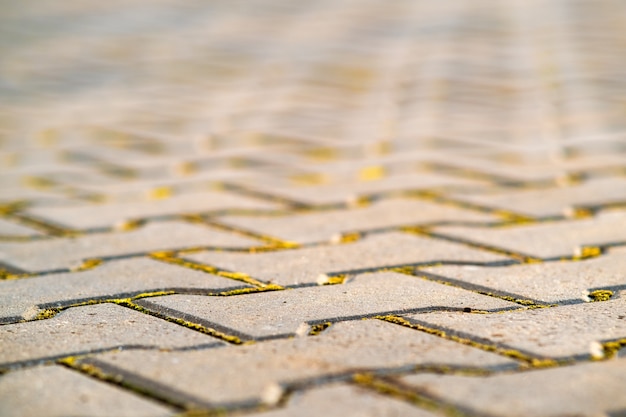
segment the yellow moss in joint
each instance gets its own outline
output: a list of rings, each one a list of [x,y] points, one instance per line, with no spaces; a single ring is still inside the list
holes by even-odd
[[[326,174],[320,173],[304,173],[302,174],[296,174],[289,177],[289,180],[298,185],[308,186],[313,185],[318,185],[325,184],[329,182],[329,178]]]
[[[115,225],[115,229],[119,231],[131,231],[136,229],[144,225],[146,221],[139,219],[130,219],[132,220],[127,220],[120,222],[119,223]]]
[[[88,259],[84,260],[82,264],[76,267],[71,269],[74,272],[83,271],[93,269],[102,264],[104,262],[100,259],[95,258],[91,259]]]
[[[478,342],[465,338],[454,335],[450,335],[441,330],[424,326],[416,323],[412,323],[407,320],[397,316],[388,315],[390,316],[376,316],[374,318],[411,328],[417,330],[449,340],[486,351],[494,353],[523,362],[527,365],[536,368],[541,368],[552,367],[560,365],[558,361],[551,359],[538,358],[527,355],[515,350],[501,348],[497,346]]]
[[[249,294],[270,291],[278,291],[286,289],[281,286],[273,284],[268,284],[263,287],[259,288],[260,287],[246,288],[239,289],[228,291],[221,292],[217,295],[224,296],[231,296]]]
[[[315,324],[317,325],[312,325],[308,334],[308,335],[312,336],[320,334],[322,332],[331,326],[333,324],[330,322],[324,322],[326,323]]]
[[[340,275],[332,276],[327,277],[327,278],[323,285],[332,285],[343,284],[347,278],[347,275],[343,274]]]
[[[25,186],[40,190],[44,190],[49,189],[57,185],[55,182],[47,178],[31,176],[27,176],[22,179],[22,181]]]
[[[512,222],[516,224],[523,224],[532,223],[536,221],[531,217],[511,212],[512,211],[498,209],[493,211],[493,215],[494,214],[504,219]]]
[[[356,196],[349,198],[347,202],[350,207],[359,208],[365,207],[369,206],[372,202],[372,199],[368,196]]]
[[[157,187],[149,191],[148,196],[149,199],[153,200],[157,200],[166,199],[171,197],[173,193],[173,191],[171,187],[163,186],[161,187]]]
[[[613,341],[603,343],[602,345],[604,353],[604,357],[608,359],[614,357],[622,348],[626,347],[626,338]]]
[[[340,235],[339,236],[336,242],[337,243],[351,243],[360,240],[362,236],[361,233],[357,232],[353,232],[351,233],[344,233]]]
[[[20,274],[12,273],[6,270],[0,268],[0,280],[14,280],[24,278],[31,276],[30,274]]]
[[[577,260],[583,260],[597,257],[602,255],[602,248],[595,246],[583,246],[577,249],[576,253],[572,259],[576,261]]]
[[[11,214],[19,211],[24,209],[28,207],[28,203],[24,201],[21,201],[17,200],[19,201],[14,201],[9,203],[5,203],[0,205],[0,216],[3,216]]]
[[[610,299],[614,294],[614,292],[610,290],[596,290],[591,292],[590,292],[588,296],[593,302],[606,301]]]
[[[386,174],[385,168],[382,166],[368,166],[360,169],[358,175],[358,179],[362,181],[374,181],[383,178]]]
[[[229,335],[211,328],[206,327],[199,324],[187,321],[182,319],[169,317],[166,320],[173,322],[180,325],[200,332],[207,335],[218,338],[231,344],[240,345],[245,344],[238,336]]]
[[[377,378],[370,374],[364,373],[359,373],[352,376],[353,382],[359,386],[373,390],[381,394],[409,402],[421,408],[431,411],[437,412],[447,417],[464,417],[465,414],[450,405],[440,404],[431,399],[405,388]]]
[[[337,158],[337,154],[335,149],[329,148],[316,148],[305,151],[305,155],[309,158],[318,162],[322,162],[329,161],[333,160]]]
[[[39,312],[34,318],[34,320],[40,320],[49,319],[54,317],[61,311],[58,309],[50,308],[52,309],[46,309]]]
[[[572,207],[567,211],[566,215],[571,218],[576,219],[583,219],[591,217],[593,217],[594,213],[594,211],[588,208],[580,207]]]
[[[429,230],[427,228],[419,226],[404,226],[399,229],[399,230],[403,232],[408,233],[419,235],[427,235],[429,234]]]

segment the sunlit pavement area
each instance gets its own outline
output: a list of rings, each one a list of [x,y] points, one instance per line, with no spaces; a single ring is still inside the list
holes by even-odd
[[[0,416],[388,416],[626,416],[626,2],[619,0],[327,0],[95,1],[5,0],[0,11]]]

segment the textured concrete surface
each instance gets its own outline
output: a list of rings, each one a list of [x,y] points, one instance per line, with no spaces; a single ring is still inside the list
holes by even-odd
[[[626,346],[626,149],[625,4],[622,0],[478,0],[469,2],[410,0],[343,0],[304,2],[281,0],[129,0],[65,2],[0,1],[0,416],[407,416],[488,417],[516,415],[616,417],[626,415],[624,365]]]

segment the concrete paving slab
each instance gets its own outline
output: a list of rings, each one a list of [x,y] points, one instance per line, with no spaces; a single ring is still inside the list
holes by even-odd
[[[460,200],[495,208],[508,210],[529,216],[541,217],[560,216],[570,214],[575,207],[592,207],[624,202],[626,198],[626,177],[612,177],[586,181],[582,183],[558,188],[538,189],[528,189],[500,192],[491,190],[487,193],[474,195],[465,193],[458,195]],[[454,197],[454,193],[448,194]]]
[[[42,366],[9,373],[0,377],[0,415],[8,417],[38,417],[43,415],[52,417],[81,416],[107,417],[112,416],[140,416],[151,417],[170,416],[175,414],[175,410],[106,383],[101,382],[59,366]],[[33,396],[33,391],[40,394]]]
[[[512,365],[512,360],[448,341],[403,327],[375,320],[336,323],[318,336],[272,341],[244,346],[182,352],[128,351],[103,354],[84,362],[99,366],[108,366],[127,376],[128,381],[137,381],[133,375],[158,384],[163,392],[171,391],[184,393],[205,406],[259,404],[263,403],[276,404],[284,387],[318,378],[369,369],[409,367],[420,364],[436,365],[494,367]]]
[[[468,262],[485,262],[506,260],[507,258],[498,254],[478,250],[453,243],[433,240],[395,232],[369,236],[354,243],[340,245],[322,246],[275,252],[245,253],[224,253],[208,252],[186,255],[184,258],[232,271],[245,273],[258,279],[269,281],[281,285],[292,285],[324,282],[322,275],[371,268],[380,268],[415,263],[433,263],[445,261]]]
[[[375,202],[365,207],[342,210],[324,211],[307,214],[300,214],[288,216],[261,216],[257,217],[227,216],[218,218],[224,223],[260,233],[303,244],[321,242],[329,242],[340,237],[342,233],[417,224],[429,224],[443,222],[455,222],[461,220],[468,222],[487,222],[497,220],[495,216],[428,202],[406,199],[391,199]]]
[[[263,209],[276,208],[276,205],[240,196],[223,193],[206,191],[199,193],[192,193],[173,196],[169,198],[126,204],[78,204],[73,206],[53,208],[35,208],[26,211],[27,213],[70,228],[79,229],[114,227],[122,222],[140,218],[145,218],[175,214],[193,213],[236,208],[249,209]]]
[[[624,338],[626,334],[626,315],[624,314],[626,303],[623,292],[607,301],[562,306],[524,311],[516,311],[482,315],[470,315],[452,312],[417,314],[406,315],[406,317],[433,326],[508,347],[540,356],[555,358],[604,358],[602,346],[604,342]]]
[[[479,244],[486,244],[532,256],[537,258],[570,257],[578,254],[580,246],[594,246],[626,241],[626,212],[620,211],[604,212],[593,218],[587,219],[529,225],[522,228],[515,227],[483,229],[455,226],[448,226],[434,227],[435,231],[450,237],[470,240]]]
[[[417,390],[462,407],[473,412],[490,415],[525,416],[531,415],[543,417],[569,415],[607,416],[618,415],[626,409],[626,399],[623,394],[626,387],[625,371],[626,367],[626,359],[622,358],[600,363],[589,363],[576,366],[542,370],[517,374],[508,374],[480,377],[445,375],[416,375],[402,378],[401,381]]]
[[[90,270],[66,273],[52,274],[29,278],[0,281],[0,321],[12,321],[34,317],[46,308],[66,306],[78,302],[107,298],[124,298],[130,295],[162,291],[195,289],[213,293],[218,293],[250,286],[242,282],[228,279],[202,272],[167,264],[146,258],[135,258],[126,260],[110,261]]]
[[[197,247],[198,246],[227,247],[237,247],[242,248],[259,246],[259,241],[234,234],[226,233],[201,225],[186,223],[179,221],[153,222],[134,230],[87,234],[73,238],[53,238],[28,242],[0,243],[0,261],[13,266],[30,272],[74,268],[79,268],[86,259],[121,256],[132,254],[144,254],[165,249]]]
[[[341,204],[353,202],[358,196],[379,193],[409,190],[420,190],[437,188],[474,187],[480,188],[484,186],[484,182],[433,173],[416,173],[385,177],[371,181],[343,181],[336,184],[322,185],[315,187],[309,187],[295,186],[271,177],[260,177],[252,182],[239,181],[240,184],[251,186],[258,190],[289,198],[299,202],[312,205]]]
[[[503,293],[516,295],[520,298],[529,298],[546,304],[575,301],[591,301],[590,293],[599,289],[604,289],[616,287],[620,288],[626,286],[626,247],[616,247],[610,249],[607,253],[599,257],[573,262],[554,262],[535,264],[512,265],[505,267],[455,266],[428,267],[419,270],[441,277],[474,285],[484,291],[494,290]]]
[[[463,290],[396,273],[376,273],[356,276],[344,284],[301,288],[290,290],[246,295],[245,302],[236,297],[217,297],[210,300],[203,296],[175,295],[139,300],[137,304],[159,311],[166,311],[169,316],[182,317],[195,322],[206,322],[225,327],[248,339],[278,336],[294,335],[303,330],[307,333],[311,324],[351,317],[370,316],[411,309],[423,309],[427,310],[450,309],[494,310],[515,307],[514,303],[477,294],[468,294]]]
[[[6,367],[19,362],[34,362],[46,359],[53,359],[101,350],[129,347],[150,347],[167,349],[203,345],[212,345],[219,346],[223,342],[175,324],[113,304],[100,304],[71,308],[61,312],[52,318],[2,326],[0,330],[0,342],[3,347],[0,357],[0,367]]]

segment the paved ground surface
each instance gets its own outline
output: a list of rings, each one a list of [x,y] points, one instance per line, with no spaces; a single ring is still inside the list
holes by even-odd
[[[174,415],[345,416],[483,416],[626,416],[626,150],[625,3],[621,0],[472,1],[340,0],[305,2],[260,0],[63,2],[30,0],[2,2],[0,17],[0,141],[0,416],[170,416]]]

